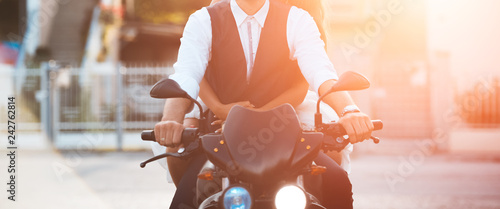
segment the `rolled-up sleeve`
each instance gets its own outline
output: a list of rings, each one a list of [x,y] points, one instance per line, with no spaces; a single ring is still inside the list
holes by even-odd
[[[291,58],[293,60],[297,60],[300,68],[303,75],[314,91],[318,92],[320,86],[327,80],[337,80],[338,76],[325,50],[325,44],[321,39],[319,30],[313,18],[304,10],[293,7],[290,11],[287,26],[287,35]]]
[[[191,15],[188,20],[184,29],[183,35],[181,39],[181,44],[179,50],[177,62],[173,65],[175,73],[169,77],[176,81],[180,86],[185,91],[193,98],[197,98],[199,93],[199,85],[204,75],[210,56],[212,37],[210,16],[206,8],[202,8]]]

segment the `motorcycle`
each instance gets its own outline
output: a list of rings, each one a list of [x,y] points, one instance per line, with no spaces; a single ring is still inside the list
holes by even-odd
[[[207,156],[208,161],[198,174],[197,191],[197,197],[201,202],[199,209],[249,209],[253,208],[300,209],[326,208],[321,205],[322,193],[309,188],[304,184],[321,185],[321,173],[325,172],[326,168],[315,164],[314,160],[320,151],[335,151],[339,152],[350,142],[341,124],[335,122],[323,123],[320,111],[320,102],[326,95],[338,91],[349,91],[367,89],[370,85],[369,81],[362,75],[352,72],[345,72],[331,89],[319,98],[316,109],[314,130],[302,130],[296,113],[291,105],[285,104],[268,111],[255,111],[239,106],[235,106],[230,110],[222,134],[208,133],[206,128],[187,128],[183,131],[182,138],[183,144],[187,145],[176,153],[167,153],[156,156],[139,164],[143,168],[148,163],[161,158],[172,157],[187,159],[197,152],[202,152]],[[167,78],[154,85],[150,93],[153,98],[187,98],[197,105],[200,110],[200,124],[208,118],[203,117],[201,105],[184,91],[180,87],[176,82]],[[154,131],[142,131],[141,138],[147,141],[155,141]],[[383,125],[380,120],[372,120],[376,131],[382,129]],[[211,183],[219,188],[208,192],[204,189]],[[372,136],[373,142],[378,143],[379,139]]]

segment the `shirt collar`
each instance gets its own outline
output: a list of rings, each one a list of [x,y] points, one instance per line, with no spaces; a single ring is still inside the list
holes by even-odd
[[[231,0],[230,3],[231,10],[235,19],[237,26],[239,27],[249,15],[246,14],[239,6],[236,2],[236,0]],[[264,27],[264,25],[267,15],[269,11],[269,0],[266,0],[265,3],[262,8],[253,15],[253,16],[257,21],[260,25],[262,27]]]

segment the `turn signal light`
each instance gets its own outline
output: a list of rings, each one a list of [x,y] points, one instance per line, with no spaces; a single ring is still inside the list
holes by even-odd
[[[314,165],[312,165],[310,169],[310,174],[313,175],[318,175],[323,173],[326,172],[326,167],[322,166]]]
[[[214,171],[212,170],[204,170],[206,171],[202,171],[199,175],[198,173],[198,178],[203,180],[207,180],[210,181],[214,179]]]

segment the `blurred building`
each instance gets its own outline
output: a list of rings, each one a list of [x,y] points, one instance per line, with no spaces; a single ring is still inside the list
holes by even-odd
[[[25,10],[19,9],[24,7],[25,1],[15,0],[6,0],[4,1],[0,1],[0,64],[7,64],[12,65],[16,62],[19,50],[19,38],[18,34],[25,29],[21,25],[21,17],[25,15]]]
[[[329,34],[329,54],[338,71],[354,70],[365,74],[372,81],[372,87],[366,91],[352,93],[363,110],[367,112],[374,118],[378,118],[384,120],[384,130],[379,134],[385,137],[398,138],[431,138],[432,122],[430,100],[429,62],[427,58],[427,25],[426,21],[427,3],[423,1],[410,1],[382,0],[378,1],[358,0],[354,1],[342,0],[326,0],[325,4],[326,10],[326,23]]]
[[[461,143],[464,150],[473,143],[465,143],[481,138],[487,141],[480,150],[491,149],[492,140],[500,141],[500,87],[499,83],[500,67],[497,56],[500,49],[500,33],[500,2],[492,0],[484,0],[472,2],[467,0],[453,1],[440,0],[436,1],[384,0],[377,1],[359,0],[354,1],[342,0],[324,0],[327,10],[326,15],[330,42],[328,47],[332,60],[339,71],[352,70],[362,72],[372,80],[372,87],[368,92],[352,92],[362,108],[369,111],[372,117],[384,120],[385,126],[381,136],[396,138],[443,138],[448,142],[439,144],[441,147],[455,149]]]
[[[428,56],[433,64],[433,73],[435,77],[433,84],[434,91],[433,100],[435,127],[446,131],[449,135],[448,148],[453,151],[500,151],[500,63],[498,57],[500,52],[500,24],[500,2],[493,0],[482,0],[473,2],[465,0],[450,1],[440,0],[433,0],[428,2]]]
[[[177,52],[180,45],[180,40],[184,26],[190,14],[204,6],[209,4],[211,0],[185,0],[181,1],[173,0],[124,0],[123,5],[125,9],[124,20],[120,35],[121,39],[120,54],[120,60],[122,63],[139,64],[168,63],[173,64],[177,58]]]

